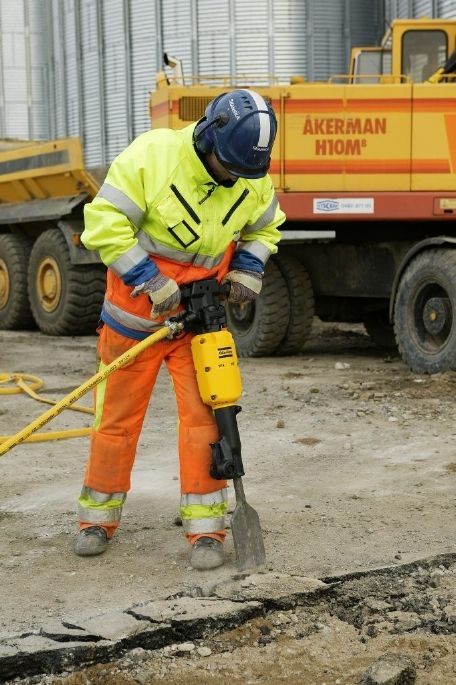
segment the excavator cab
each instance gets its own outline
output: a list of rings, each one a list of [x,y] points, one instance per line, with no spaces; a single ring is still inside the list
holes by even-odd
[[[447,32],[441,29],[429,30],[419,30],[409,30],[402,34],[402,43],[401,58],[402,66],[401,70],[413,83],[422,83],[428,80],[440,67],[444,65],[447,59],[448,49],[448,37]]]
[[[351,48],[350,83],[364,84],[369,83],[397,83],[402,82],[423,83],[429,80],[433,83],[432,77],[443,68],[456,45],[456,21],[423,18],[419,20],[395,20],[383,39],[380,47]]]
[[[392,61],[392,74],[403,74],[411,83],[425,83],[444,65],[456,46],[456,20],[423,18],[415,21],[407,20],[397,20],[392,23],[391,39],[393,60]]]

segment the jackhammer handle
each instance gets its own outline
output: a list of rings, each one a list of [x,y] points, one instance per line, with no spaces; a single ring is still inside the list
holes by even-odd
[[[224,296],[228,296],[230,292],[231,288],[231,282],[227,281],[219,284],[219,289],[217,294]],[[192,291],[192,283],[188,284],[185,284],[180,287],[181,298],[187,298],[191,295]]]
[[[241,444],[236,416],[241,411],[241,407],[234,405],[226,406],[214,410],[214,414],[219,431],[220,437],[216,442],[211,443],[212,453],[212,462],[210,470],[210,475],[216,479],[230,479],[243,476],[244,470],[241,453]]]

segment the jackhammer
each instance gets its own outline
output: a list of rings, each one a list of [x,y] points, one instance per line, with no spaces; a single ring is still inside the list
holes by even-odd
[[[225,308],[220,299],[229,293],[229,286],[221,285],[214,279],[195,282],[181,289],[185,311],[180,315],[171,318],[170,322],[183,323],[185,330],[197,334],[192,338],[191,347],[199,391],[203,402],[212,408],[219,432],[219,439],[211,444],[212,456],[210,475],[215,479],[232,479],[236,496],[236,506],[231,519],[231,525],[238,566],[241,570],[260,566],[265,563],[265,549],[258,514],[246,501],[242,480],[244,473],[241,451],[241,445],[236,416],[242,409],[236,403],[242,392],[242,383],[233,336],[226,328],[227,324]]]

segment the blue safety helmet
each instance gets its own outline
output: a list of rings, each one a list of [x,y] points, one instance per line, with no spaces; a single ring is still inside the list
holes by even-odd
[[[206,108],[204,117],[197,122],[193,136],[194,145],[199,153],[204,154],[214,153],[220,163],[231,175],[252,179],[264,177],[267,173],[270,165],[271,153],[277,129],[277,122],[273,109],[259,94],[252,90],[244,89],[222,94],[210,102]]]

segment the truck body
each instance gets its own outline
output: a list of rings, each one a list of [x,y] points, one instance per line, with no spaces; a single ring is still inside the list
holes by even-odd
[[[254,80],[192,78],[188,84],[178,68],[175,78],[160,71],[149,103],[152,127],[180,128],[201,118],[210,99],[234,87],[253,87],[272,102],[279,124],[270,171],[281,205],[287,216],[278,253],[267,262],[262,293],[255,304],[228,306],[228,318],[240,355],[299,354],[309,335],[315,314],[325,321],[363,322],[373,340],[384,347],[398,347],[405,361],[415,372],[434,373],[456,367],[456,230],[456,84],[451,68],[443,69],[456,46],[456,20],[395,20],[379,48],[353,48],[349,74],[333,76],[328,82],[311,83],[298,76],[286,84],[257,85]],[[69,139],[37,144],[14,141],[0,141],[0,329],[25,328],[35,324],[45,333],[59,335],[94,331],[103,297],[105,274],[96,254],[85,250],[80,242],[83,204],[95,196],[105,170],[96,176],[84,168],[79,140]]]
[[[66,335],[93,332],[98,320],[105,288],[105,269],[96,253],[88,251],[80,243],[80,235],[83,229],[82,211],[84,203],[96,196],[100,182],[84,168],[80,139],[75,138],[43,142],[0,140],[0,329],[23,329],[37,326],[45,333],[52,335]]]
[[[156,91],[151,94],[150,110],[153,127],[180,128],[201,117],[209,100],[232,87],[253,87],[272,103],[278,119],[278,134],[269,171],[286,218],[278,254],[266,268],[264,301],[244,308],[231,306],[229,319],[241,355],[299,353],[309,334],[313,312],[326,321],[363,322],[374,341],[389,348],[398,345],[403,358],[414,371],[432,373],[456,367],[456,230],[456,80],[442,68],[456,47],[456,20],[394,20],[380,48],[353,48],[349,74],[332,77],[327,83],[310,83],[299,77],[290,79],[290,83],[261,86],[249,81],[215,85],[194,80],[187,86],[180,75],[175,79],[158,75]],[[288,287],[290,306],[285,319],[281,318],[274,291]],[[278,323],[286,333],[279,340],[270,322]]]

